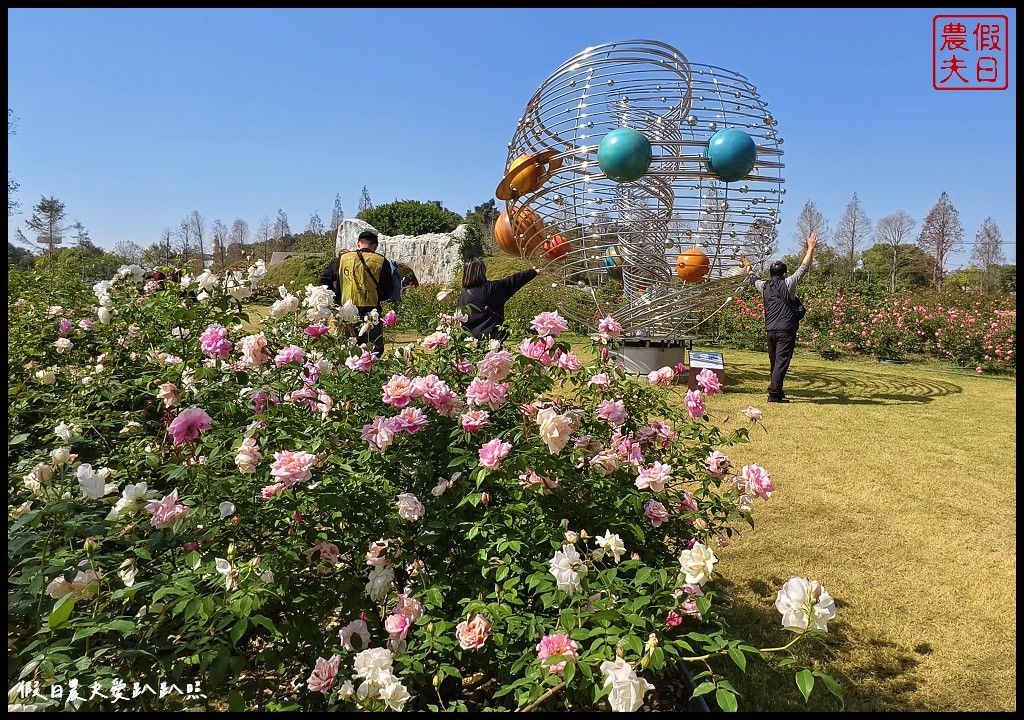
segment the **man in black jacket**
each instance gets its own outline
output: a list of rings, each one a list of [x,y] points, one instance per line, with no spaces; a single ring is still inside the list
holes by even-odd
[[[475,258],[465,262],[462,273],[463,290],[458,301],[458,307],[468,314],[468,319],[462,324],[478,339],[491,338],[503,341],[507,338],[507,333],[503,327],[505,303],[519,290],[541,272],[537,267],[525,270],[495,281],[487,281],[486,268],[483,259]]]
[[[768,402],[783,403],[789,402],[783,390],[784,381],[794,352],[799,322],[795,309],[796,301],[796,285],[806,274],[812,261],[817,238],[813,231],[808,239],[805,255],[799,268],[791,277],[788,273],[786,264],[780,261],[774,262],[769,269],[770,278],[767,282],[755,279],[753,268],[745,257],[741,259],[748,274],[748,280],[762,295],[763,299],[771,377],[768,389]]]

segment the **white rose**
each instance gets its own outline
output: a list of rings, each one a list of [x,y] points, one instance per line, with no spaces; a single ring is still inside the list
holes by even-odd
[[[421,519],[425,513],[425,508],[421,502],[411,493],[404,493],[399,496],[397,504],[400,517],[409,521],[415,521]]]
[[[380,602],[384,600],[393,585],[394,579],[394,570],[390,565],[376,566],[371,570],[365,590],[369,598],[376,602]]]
[[[685,583],[694,584],[701,586],[709,579],[717,559],[712,550],[699,542],[695,542],[692,548],[683,550],[679,558],[681,568],[685,575]]]

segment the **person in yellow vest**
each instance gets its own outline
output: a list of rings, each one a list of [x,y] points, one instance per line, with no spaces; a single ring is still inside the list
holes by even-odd
[[[344,305],[350,300],[362,316],[376,309],[378,316],[382,313],[381,302],[391,297],[393,290],[393,276],[390,262],[382,255],[377,253],[378,235],[368,229],[359,234],[355,251],[344,251],[323,270],[319,284],[331,287],[339,305]],[[356,344],[371,343],[379,357],[384,353],[383,322],[379,319],[367,332],[357,336]]]

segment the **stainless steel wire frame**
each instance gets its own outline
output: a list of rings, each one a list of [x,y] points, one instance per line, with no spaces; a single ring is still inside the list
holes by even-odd
[[[691,63],[681,52],[662,42],[632,39],[588,48],[565,62],[542,84],[527,104],[508,148],[508,162],[524,154],[554,153],[551,171],[537,190],[507,201],[506,210],[514,225],[519,210],[529,206],[543,219],[547,235],[561,234],[571,242],[569,254],[550,264],[569,291],[559,309],[566,315],[592,325],[594,316],[573,293],[591,297],[590,308],[599,304],[598,290],[612,280],[602,259],[612,247],[622,259],[622,295],[618,301],[606,298],[599,309],[619,319],[627,336],[668,340],[690,335],[742,288],[741,255],[760,265],[775,252],[780,207],[783,200],[782,143],[775,120],[756,88],[742,75],[720,67]],[[600,171],[597,149],[604,135],[620,127],[634,127],[651,141],[653,157],[648,173],[633,182],[617,183]],[[725,183],[707,167],[707,145],[714,133],[723,128],[740,128],[753,139],[757,148],[756,164],[748,176],[736,182]],[[686,248],[699,248],[709,257],[710,271],[700,283],[685,284],[674,275],[675,258]]]

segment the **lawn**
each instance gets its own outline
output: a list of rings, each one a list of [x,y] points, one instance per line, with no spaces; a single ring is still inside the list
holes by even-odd
[[[735,467],[755,462],[770,470],[776,489],[770,501],[756,505],[754,531],[747,530],[718,552],[721,574],[736,605],[734,624],[739,633],[758,643],[773,616],[775,590],[793,573],[820,580],[836,600],[837,613],[821,656],[846,691],[848,711],[1016,711],[1016,379],[966,374],[936,365],[885,365],[868,361],[838,362],[798,353],[785,386],[791,405],[766,404],[767,354],[719,349],[725,358],[725,392],[707,400],[711,421],[729,426],[750,421],[740,412],[750,404],[765,412],[747,443],[727,451]],[[768,711],[808,708],[789,677],[761,664],[748,667],[740,709]],[[829,709],[829,697],[815,693],[810,708]]]

